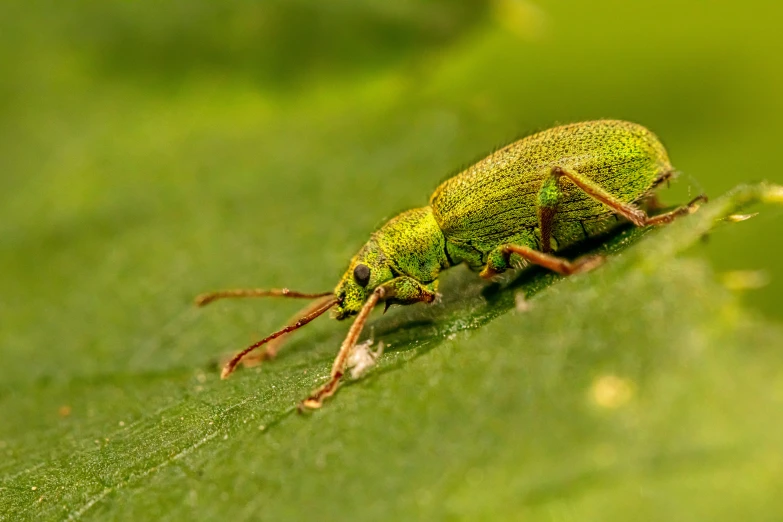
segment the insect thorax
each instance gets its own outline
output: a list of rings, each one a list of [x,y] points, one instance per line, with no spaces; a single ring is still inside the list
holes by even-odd
[[[433,215],[432,210],[429,206],[405,211],[389,221],[376,232],[373,237],[391,264],[393,269],[400,274],[409,276],[423,283],[434,281],[438,276],[440,271],[451,266],[445,252],[445,238]]]

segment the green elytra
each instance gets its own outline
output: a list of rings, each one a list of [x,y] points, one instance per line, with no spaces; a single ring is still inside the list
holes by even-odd
[[[349,356],[372,309],[382,300],[388,305],[435,301],[440,271],[463,263],[487,278],[523,263],[537,264],[565,275],[589,270],[601,264],[602,257],[590,256],[571,261],[555,255],[557,251],[629,221],[638,226],[663,224],[695,210],[702,196],[675,210],[651,217],[642,209],[655,202],[653,190],[675,173],[665,149],[653,132],[635,123],[613,120],[599,120],[559,126],[513,142],[439,185],[426,206],[403,212],[379,228],[353,258],[333,293],[303,294],[282,290],[237,290],[205,294],[196,301],[201,305],[220,297],[276,295],[326,298],[307,308],[296,322],[238,353],[225,367],[222,374],[226,378],[248,352],[306,324],[332,307],[337,320],[357,315],[334,363],[330,380],[300,405],[314,409],[335,392],[344,373]],[[270,343],[259,359],[274,357],[278,344]]]

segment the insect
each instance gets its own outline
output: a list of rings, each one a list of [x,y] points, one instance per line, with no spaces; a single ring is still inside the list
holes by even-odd
[[[426,206],[402,212],[379,228],[352,259],[333,292],[310,294],[287,290],[231,290],[200,295],[196,303],[202,306],[219,298],[269,296],[315,299],[292,323],[237,353],[223,368],[222,377],[227,378],[246,355],[267,344],[259,359],[271,358],[276,354],[280,337],[299,328],[331,309],[336,320],[356,316],[334,361],[329,379],[299,405],[313,410],[335,393],[346,370],[347,363],[370,313],[376,305],[430,303],[436,300],[439,272],[463,263],[487,279],[518,265],[535,264],[564,275],[588,271],[603,263],[604,257],[592,255],[570,260],[556,255],[559,250],[605,232],[626,221],[640,227],[664,224],[695,211],[706,198],[702,195],[677,209],[651,216],[645,211],[658,209],[653,190],[676,174],[659,139],[643,126],[625,121],[601,120],[563,125],[513,142],[439,185]]]

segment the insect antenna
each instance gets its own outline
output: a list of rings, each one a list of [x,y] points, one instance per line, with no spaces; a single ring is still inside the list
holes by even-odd
[[[224,367],[221,373],[221,378],[225,379],[234,371],[237,365],[247,354],[265,344],[285,334],[295,330],[307,324],[340,302],[338,298],[330,293],[325,294],[318,294],[318,296],[332,296],[330,299],[326,300],[316,308],[299,318],[296,322],[285,327],[271,334],[265,338],[251,345],[235,355]],[[301,293],[298,297],[305,295]]]
[[[251,297],[284,297],[309,299],[329,296],[333,295],[332,292],[316,293],[305,293],[293,291],[286,288],[280,289],[235,289],[212,292],[202,294],[196,297],[195,302],[196,306],[204,306],[216,300],[226,298]]]

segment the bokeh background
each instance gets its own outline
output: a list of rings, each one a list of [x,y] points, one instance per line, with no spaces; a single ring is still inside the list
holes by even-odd
[[[90,388],[138,374],[154,381],[198,366],[212,376],[214,362],[229,349],[277,326],[297,308],[290,303],[225,306],[213,314],[193,315],[188,303],[200,291],[228,286],[287,287],[316,291],[333,287],[350,257],[376,226],[402,209],[423,205],[438,182],[508,141],[554,124],[597,118],[622,118],[642,123],[660,135],[682,177],[662,198],[672,205],[703,191],[715,198],[737,184],[762,179],[783,181],[780,167],[783,67],[782,4],[763,0],[734,1],[660,0],[654,2],[522,0],[463,1],[359,0],[188,1],[136,2],[79,0],[71,2],[11,1],[0,4],[0,358],[0,385],[5,413],[2,448],[21,470],[20,450],[63,437],[78,446],[99,428],[88,417],[126,406],[140,419],[153,400],[128,381],[116,396]],[[762,271],[768,284],[740,295],[747,307],[775,322],[783,318],[782,210],[764,206],[753,220],[719,228],[690,252],[707,260],[717,273],[736,270]],[[114,397],[90,411],[93,393]],[[313,332],[338,332],[328,326],[313,326]]]
[[[209,279],[198,260],[219,253],[246,282],[280,280],[280,266],[296,262],[302,272],[316,272],[325,288],[331,287],[346,258],[381,219],[409,206],[421,205],[440,180],[489,151],[521,135],[562,122],[605,117],[629,119],[647,125],[662,137],[691,191],[715,196],[746,180],[783,179],[776,161],[780,149],[781,85],[779,12],[776,2],[532,2],[517,0],[446,2],[335,1],[324,5],[295,1],[164,2],[159,4],[112,2],[8,2],[3,4],[0,91],[0,228],[6,325],[29,330],[41,310],[77,307],[110,286],[118,297],[192,280],[192,290],[224,282]],[[783,290],[778,229],[765,216],[712,238],[705,250],[719,268],[768,269],[772,284],[752,295],[752,304],[780,317],[777,297]],[[170,260],[166,275],[144,267],[158,257]],[[240,259],[246,255],[255,259],[252,272]],[[307,260],[299,254],[302,243],[310,246]],[[328,231],[330,244],[316,240]],[[223,228],[226,213],[235,221]]]

